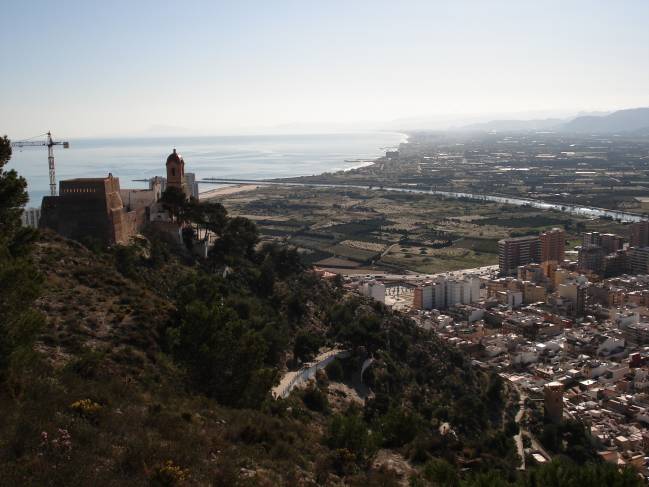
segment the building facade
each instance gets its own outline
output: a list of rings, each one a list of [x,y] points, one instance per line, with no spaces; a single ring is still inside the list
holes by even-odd
[[[174,148],[172,153],[168,157],[166,162],[167,180],[166,184],[167,188],[173,187],[185,191],[185,181],[184,160],[181,155],[177,153],[176,149]]]
[[[649,221],[645,221],[635,222],[630,225],[630,235],[629,242],[630,246],[635,247],[644,247],[649,246]]]
[[[544,406],[546,418],[550,420],[553,423],[557,424],[561,422],[563,417],[563,385],[559,382],[549,382],[544,387]]]
[[[645,246],[643,247],[635,247],[630,249],[628,253],[628,263],[630,270],[634,274],[649,274],[649,247]]]
[[[25,208],[21,216],[21,222],[23,226],[34,228],[38,228],[41,215],[41,208],[35,208],[31,207],[29,208]]]
[[[445,277],[438,277],[433,281],[424,283],[424,284],[415,288],[413,305],[415,309],[425,310],[434,309],[444,309],[461,304],[469,304],[474,303],[480,300],[480,278],[469,276],[468,277],[456,279],[449,279]]]
[[[539,236],[522,236],[524,237],[502,239],[498,243],[499,267],[501,273],[507,275],[512,275],[516,274],[518,267],[524,265],[531,263],[540,263],[541,259],[541,246]]]
[[[565,255],[565,231],[560,228],[552,228],[554,229],[541,233],[539,237],[541,248],[541,262],[554,262],[559,263],[563,262]]]
[[[60,181],[59,196],[47,196],[43,198],[40,228],[49,228],[66,237],[77,240],[94,239],[106,244],[127,244],[132,236],[135,235],[145,220],[145,210],[135,211],[130,211],[124,206],[120,193],[119,179],[110,174],[104,178],[83,178]]]
[[[596,246],[581,246],[577,247],[578,255],[578,268],[583,271],[587,271],[599,274],[603,273],[603,264],[606,253],[602,247]]]

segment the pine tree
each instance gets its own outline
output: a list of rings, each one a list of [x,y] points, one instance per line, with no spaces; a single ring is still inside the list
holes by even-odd
[[[25,179],[19,176],[15,170],[4,170],[11,157],[11,146],[8,138],[5,136],[0,139],[0,379],[4,380],[23,365],[29,361],[33,343],[42,323],[42,316],[33,309],[33,302],[39,296],[40,278],[30,259],[30,254],[35,236],[35,231],[21,226],[22,207],[28,200]]]

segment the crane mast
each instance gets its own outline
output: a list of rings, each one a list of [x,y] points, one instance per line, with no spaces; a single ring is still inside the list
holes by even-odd
[[[48,130],[48,145],[47,143],[48,151],[48,160],[49,176],[49,180],[50,192],[51,196],[56,196],[56,185],[55,168],[55,164],[53,146],[54,144],[52,140],[51,134]]]
[[[48,150],[48,161],[49,177],[50,195],[55,197],[57,192],[56,189],[55,164],[54,152],[53,147],[56,145],[60,145],[64,148],[69,148],[69,142],[55,141],[52,139],[51,132],[48,131],[45,135],[47,135],[47,140],[43,142],[41,141],[31,141],[29,140],[13,142],[11,145],[14,147],[18,147],[47,146]]]

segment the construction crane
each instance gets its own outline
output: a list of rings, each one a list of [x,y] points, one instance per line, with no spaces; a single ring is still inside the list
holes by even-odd
[[[69,142],[55,141],[52,139],[51,132],[48,131],[46,134],[43,134],[21,141],[12,142],[12,147],[17,147],[48,146],[48,156],[49,178],[50,192],[51,196],[56,196],[56,186],[55,167],[55,163],[53,147],[56,145],[61,145],[65,149],[69,148]],[[38,141],[30,140],[37,137],[41,137],[47,135],[47,141]]]

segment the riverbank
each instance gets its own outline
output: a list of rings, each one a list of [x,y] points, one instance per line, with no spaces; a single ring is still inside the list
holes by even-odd
[[[608,218],[625,223],[638,222],[646,219],[645,215],[608,209],[575,205],[564,205],[526,198],[520,198],[497,195],[455,192],[427,189],[371,185],[324,183],[295,182],[294,179],[288,180],[232,180],[215,178],[203,181],[215,184],[252,185],[277,186],[288,186],[322,188],[351,189],[359,189],[366,190],[435,195],[459,199],[468,199],[478,201],[484,201],[519,206],[525,206],[537,209],[558,211],[580,216],[594,218]]]

